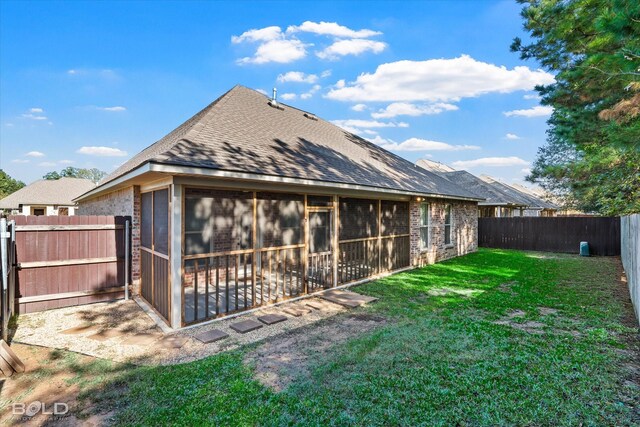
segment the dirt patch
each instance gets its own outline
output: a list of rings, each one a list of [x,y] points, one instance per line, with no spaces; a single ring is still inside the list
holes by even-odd
[[[551,308],[547,307],[538,307],[538,310],[542,316],[553,315],[557,314],[559,310]]]
[[[256,349],[245,356],[245,363],[255,366],[256,378],[263,384],[277,391],[285,389],[295,378],[308,375],[310,362],[319,359],[330,351],[333,346],[346,341],[353,337],[363,334],[377,328],[386,323],[385,318],[368,314],[357,314],[331,320],[321,325],[310,328],[305,328],[285,334],[261,345]]]
[[[512,289],[513,286],[518,284],[518,282],[516,281],[512,281],[508,282],[502,283],[496,288],[501,292],[503,292],[508,293],[515,296],[516,292]]]
[[[448,296],[446,295],[459,296],[468,297],[473,295],[476,291],[472,289],[456,289],[444,287],[442,288],[431,289],[426,293],[430,296]]]

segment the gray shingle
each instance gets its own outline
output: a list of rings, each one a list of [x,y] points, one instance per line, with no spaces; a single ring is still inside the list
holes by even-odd
[[[127,162],[106,178],[103,183],[109,182],[147,162],[184,166],[192,166],[219,170],[304,179],[347,184],[354,184],[417,193],[472,198],[476,196],[455,184],[322,119],[313,120],[305,117],[304,111],[282,104],[282,110],[268,106],[268,98],[258,92],[242,86],[236,86],[165,137],[147,148]]]
[[[94,188],[95,184],[91,181],[87,179],[71,178],[64,177],[57,180],[48,180],[44,179],[36,181],[0,200],[0,209],[17,209],[20,204],[27,205],[56,205],[71,206],[75,205],[74,199]]]

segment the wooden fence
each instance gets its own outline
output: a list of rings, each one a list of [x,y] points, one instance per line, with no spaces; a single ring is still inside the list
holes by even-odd
[[[128,217],[98,216],[15,216],[8,219],[15,222],[15,257],[13,261],[17,274],[15,278],[15,295],[18,313],[27,313],[49,309],[117,299],[123,297],[125,283],[129,283],[130,274],[127,256],[129,250]]]
[[[633,214],[621,218],[621,256],[628,283],[631,299],[635,309],[636,317],[640,324],[640,214]]]
[[[478,243],[480,247],[571,253],[579,253],[579,243],[586,240],[589,244],[591,255],[598,255],[611,256],[620,255],[620,217],[514,217],[510,218],[478,218]]]

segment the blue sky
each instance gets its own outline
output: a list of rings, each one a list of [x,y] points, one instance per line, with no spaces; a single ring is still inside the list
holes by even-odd
[[[43,2],[0,2],[0,167],[16,178],[31,183],[46,172],[69,166],[96,167],[108,172],[166,134],[237,83],[270,93],[275,86],[280,100],[334,122],[412,161],[426,157],[480,174],[488,174],[508,182],[521,182],[544,139],[549,108],[540,106],[532,87],[553,81],[553,77],[531,61],[523,62],[508,47],[515,36],[525,37],[516,1],[304,2]]]

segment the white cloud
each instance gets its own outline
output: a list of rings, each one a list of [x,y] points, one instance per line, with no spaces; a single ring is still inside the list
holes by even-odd
[[[319,22],[305,21],[299,26],[289,26],[287,29],[287,33],[303,32],[313,33],[319,35],[324,35],[345,38],[366,38],[382,34],[381,32],[367,29],[357,30],[353,30],[347,27],[340,25],[335,22]]]
[[[281,95],[281,98],[284,100],[292,100],[296,98],[298,96],[294,93],[285,93]]]
[[[28,163],[31,161],[27,159],[14,159],[10,162],[20,164]]]
[[[447,143],[417,138],[410,138],[400,143],[395,142],[391,140],[386,140],[378,136],[371,141],[388,150],[395,151],[452,151],[475,150],[479,150],[480,146],[468,145],[452,145]]]
[[[326,97],[342,101],[436,101],[457,101],[463,98],[474,97],[490,93],[509,93],[521,90],[531,90],[537,85],[554,83],[554,76],[542,70],[532,70],[524,66],[518,66],[512,69],[476,60],[467,55],[451,59],[434,59],[422,61],[403,60],[379,65],[374,73],[364,73],[357,77],[356,81],[344,86],[330,90]]]
[[[52,162],[42,162],[38,164],[38,166],[43,167],[52,167],[56,166],[56,163]]]
[[[266,96],[268,96],[268,95],[267,91],[266,91],[262,89],[254,89],[258,92]]]
[[[32,157],[44,157],[45,155],[44,153],[37,151],[31,151],[27,153],[26,152],[25,156]]]
[[[325,78],[331,76],[332,72],[330,69],[328,70],[326,70],[322,72],[320,76],[321,78]]]
[[[96,107],[98,110],[112,112],[120,112],[128,110],[125,108],[127,107],[119,106],[114,106],[112,107]]]
[[[277,78],[277,82],[294,82],[309,83],[313,84],[318,80],[318,76],[314,74],[306,74],[302,72],[296,71],[291,71],[284,74],[280,74]]]
[[[77,153],[88,155],[107,157],[118,157],[127,156],[127,152],[116,148],[101,146],[84,146],[77,150]]]
[[[74,69],[71,69],[67,71],[67,74],[72,75],[74,75],[78,73],[78,71]]]
[[[505,136],[506,139],[511,140],[517,140],[522,138],[517,135],[512,133],[507,133]]]
[[[65,160],[61,160],[57,163],[64,164],[72,164],[75,162],[71,160],[63,159]]]
[[[528,175],[529,174],[531,173],[531,169],[529,168],[524,168],[520,170],[522,171],[520,172],[522,172]]]
[[[27,119],[41,121],[49,119],[45,116],[41,116],[34,114],[30,113],[26,113],[21,115],[23,116],[22,117]]]
[[[363,111],[368,107],[364,104],[356,104],[351,107],[352,110],[355,111],[359,112]]]
[[[472,168],[477,167],[498,167],[521,166],[526,166],[530,163],[518,157],[512,156],[510,157],[489,157],[463,161],[456,161],[452,163],[452,167],[453,166],[460,169]]]
[[[540,100],[541,98],[541,96],[537,94],[526,94],[522,97],[526,100]]]
[[[33,107],[35,108],[30,108],[29,111],[31,113],[43,113],[44,110],[41,108]]]
[[[438,114],[445,111],[453,111],[458,110],[458,106],[447,103],[438,103],[427,105],[419,105],[403,102],[391,103],[385,108],[371,114],[372,118],[392,118],[401,115],[413,116],[430,115]]]
[[[362,39],[350,39],[346,40],[338,40],[326,48],[321,51],[316,52],[316,54],[319,58],[324,59],[335,60],[342,56],[351,55],[359,55],[365,52],[369,51],[377,54],[382,52],[387,46],[385,43],[377,41]]]
[[[306,45],[296,38],[287,38],[278,26],[272,26],[260,29],[254,29],[247,31],[239,36],[233,36],[231,39],[232,43],[237,44],[245,42],[258,42],[259,44],[253,56],[242,58],[236,61],[239,64],[247,64],[251,63],[258,64],[262,64],[271,62],[284,63],[288,63],[303,58],[306,54]]]
[[[548,116],[553,113],[553,108],[550,106],[537,106],[527,109],[514,110],[505,112],[503,114],[508,117],[516,116],[519,117],[528,117],[526,118]]]
[[[366,129],[377,128],[400,127],[408,127],[408,124],[403,122],[398,123],[392,122],[384,122],[373,120],[347,119],[349,120],[333,120],[332,123],[340,127],[347,129]],[[354,133],[359,133],[357,132],[351,132]]]
[[[277,39],[284,37],[283,36],[280,26],[271,26],[260,29],[252,29],[247,31],[243,33],[239,36],[232,36],[231,40],[233,44],[238,44],[244,42],[248,42],[269,41]]]

